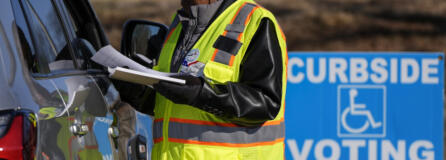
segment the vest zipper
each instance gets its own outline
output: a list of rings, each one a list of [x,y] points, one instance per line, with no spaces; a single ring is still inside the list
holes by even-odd
[[[175,72],[179,72],[181,65],[188,53],[186,50],[187,48],[190,44],[192,40],[193,35],[197,27],[197,20],[195,19],[191,20],[190,20],[186,31],[184,35],[183,41],[181,45],[178,49],[181,52],[177,53],[180,54],[178,59],[176,60],[178,61],[173,62],[173,66],[175,66],[174,71]]]

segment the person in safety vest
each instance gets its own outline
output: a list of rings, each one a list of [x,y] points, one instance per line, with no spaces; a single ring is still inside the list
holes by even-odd
[[[285,133],[284,118],[286,82],[286,72],[287,54],[285,38],[273,14],[260,6],[252,0],[181,0],[182,8],[175,14],[157,64],[153,69],[164,72],[180,72],[177,78],[186,79],[186,86],[167,82],[161,82],[153,87],[157,92],[154,103],[154,145],[152,153],[152,159],[240,159],[271,160],[284,159],[284,139]]]

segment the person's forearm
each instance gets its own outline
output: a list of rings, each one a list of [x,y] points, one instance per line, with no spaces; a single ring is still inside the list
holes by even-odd
[[[228,83],[227,85],[221,86],[217,86],[214,88],[207,84],[203,88],[198,99],[196,101],[195,106],[205,111],[228,119],[236,123],[243,125],[257,125],[269,120],[275,119],[280,109],[280,94],[270,96],[255,88],[253,88],[248,85],[241,83]]]

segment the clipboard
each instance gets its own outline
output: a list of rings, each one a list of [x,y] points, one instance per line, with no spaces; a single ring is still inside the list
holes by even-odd
[[[138,84],[147,85],[153,85],[158,83],[161,81],[165,81],[169,82],[183,85],[186,84],[186,81],[182,79],[174,78],[164,75],[160,74],[156,74],[156,72],[152,73],[141,72],[139,71],[118,67],[112,68],[108,67],[109,75],[109,77],[115,79]]]

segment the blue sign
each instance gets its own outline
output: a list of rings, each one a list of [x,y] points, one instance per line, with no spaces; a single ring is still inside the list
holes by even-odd
[[[443,130],[444,120],[443,116],[444,96],[444,54],[440,53],[388,52],[363,52],[296,52],[289,54],[288,69],[288,81],[286,103],[286,159],[316,159],[325,160],[348,159],[354,160],[359,159],[379,160],[396,159],[402,160],[409,159],[431,160],[438,159],[443,159]]]

